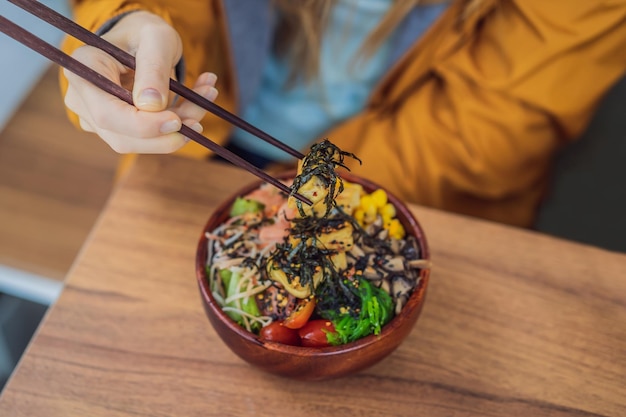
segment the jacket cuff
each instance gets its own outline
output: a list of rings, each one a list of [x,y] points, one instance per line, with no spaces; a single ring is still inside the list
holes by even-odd
[[[96,35],[101,36],[103,35],[112,29],[123,17],[141,10],[142,9],[137,9],[133,10],[130,10],[119,14],[109,19],[94,32]]]

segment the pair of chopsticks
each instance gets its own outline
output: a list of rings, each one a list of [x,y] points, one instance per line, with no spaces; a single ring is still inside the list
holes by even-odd
[[[132,93],[76,60],[70,56],[2,16],[0,16],[0,31],[70,71],[90,82],[104,91],[124,101],[133,106]],[[35,0],[7,0],[10,2],[83,42],[106,52],[124,65],[135,70],[135,58],[131,55],[77,24],[59,13]],[[214,103],[206,99],[187,87],[170,78],[169,88],[173,92],[234,125],[275,146],[298,159],[303,159],[304,155]],[[285,192],[291,194],[292,190],[281,182],[247,161],[184,125],[181,126],[180,133],[214,152],[231,163],[244,169]],[[297,193],[292,195],[310,206],[312,201]]]

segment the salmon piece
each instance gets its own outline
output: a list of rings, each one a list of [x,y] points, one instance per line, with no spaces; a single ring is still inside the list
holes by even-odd
[[[261,243],[261,247],[265,247],[269,244],[279,243],[283,241],[284,237],[288,235],[290,225],[288,221],[282,220],[270,225],[266,225],[262,226],[259,230],[259,239]]]
[[[264,205],[264,214],[268,217],[274,217],[285,200],[285,198],[277,188],[268,184],[265,184],[245,196],[245,198],[257,201]]]
[[[270,244],[275,244],[283,241],[284,238],[289,234],[289,230],[291,225],[289,220],[293,218],[296,213],[295,209],[288,206],[286,199],[282,199],[282,204],[278,209],[274,217],[275,223],[273,224],[266,224],[259,229],[259,239],[261,243],[261,247],[263,248]]]

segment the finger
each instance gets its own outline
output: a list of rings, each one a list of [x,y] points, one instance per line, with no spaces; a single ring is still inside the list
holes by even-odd
[[[100,129],[122,134],[126,136],[141,138],[150,138],[176,132],[180,129],[182,123],[180,118],[173,111],[152,112],[142,111],[105,93],[104,94],[98,91],[89,91],[85,96],[85,102],[90,103],[101,103],[89,111],[93,125]]]
[[[203,126],[197,121],[194,119],[186,119],[184,120],[183,121],[183,125],[184,124],[192,129],[198,133],[202,134],[203,130]]]
[[[152,111],[161,111],[167,107],[169,94],[169,81],[172,70],[181,57],[182,49],[178,35],[172,28],[164,24],[147,24],[141,30],[136,52],[136,68],[133,91],[133,98],[135,106],[141,110]]]
[[[80,128],[86,132],[95,133],[96,130],[91,119],[89,114],[79,111],[85,108],[80,97],[75,94],[71,94],[68,88],[68,94],[66,94],[65,101],[67,107],[72,111],[78,115],[78,120]],[[78,110],[74,110],[74,106],[78,106],[75,108]],[[81,102],[81,105],[77,104]]]
[[[71,111],[79,116],[80,119],[86,116],[86,107],[79,94],[73,84],[69,84],[65,94],[64,99],[64,103],[67,108]]]
[[[218,90],[214,87],[216,79],[215,74],[205,73],[198,80],[194,87],[193,91],[210,101],[214,101],[218,94]],[[202,120],[202,119],[206,113],[206,110],[190,101],[184,100],[177,108],[173,109],[182,119],[193,119],[197,121]]]
[[[67,108],[78,116],[79,126],[80,124],[81,129],[87,132],[95,133],[95,128],[93,127],[89,113],[85,111],[87,107],[82,100],[80,96],[76,91],[72,84],[69,84],[64,98],[64,103]]]
[[[119,85],[120,79],[120,74],[127,71],[121,63],[103,51],[94,47],[88,46],[83,46],[78,48],[72,53],[72,57],[86,66],[108,78]],[[79,80],[85,82],[83,78],[77,75],[65,68],[63,68],[64,75],[72,85],[73,81]]]
[[[173,111],[153,112],[140,111],[135,107],[128,104],[96,87],[82,78],[68,73],[69,86],[65,99],[66,105],[82,119],[84,124],[90,125],[92,131],[99,129],[141,138],[150,138],[179,131],[181,124],[180,118]],[[95,59],[90,55],[84,59],[88,64],[97,68],[99,72],[111,79],[115,82],[119,80],[119,68],[113,68],[115,63],[99,62],[94,64]]]
[[[168,153],[176,151],[186,143],[188,139],[178,133],[160,136],[155,138],[141,138],[133,137],[104,129],[94,127],[94,123],[89,120],[89,114],[86,114],[85,118],[80,118],[79,121],[81,128],[86,131],[98,134],[112,149],[119,153]],[[201,134],[202,128],[200,124],[191,120],[186,120],[186,124]]]
[[[93,133],[96,131],[95,130],[90,123],[83,118],[79,118],[79,124],[82,130],[86,131],[87,132]]]
[[[82,100],[85,105],[83,112],[89,114],[89,122],[96,128],[138,138],[150,138],[176,132],[180,129],[182,123],[177,114],[169,110],[157,112],[142,111],[95,87],[94,89],[85,89],[82,93]]]
[[[106,143],[116,152],[122,154],[134,153],[149,154],[163,154],[175,152],[187,143],[190,140],[179,133],[173,133],[151,138],[138,138],[100,129],[95,132],[106,141]]]
[[[205,72],[201,74],[200,74],[195,82],[193,87],[194,89],[204,85],[207,85],[215,87],[217,80],[217,75],[213,73],[209,72]]]
[[[185,144],[188,140],[178,133],[160,136],[155,138],[139,138],[130,136],[117,132],[97,127],[91,119],[89,112],[84,112],[84,116],[79,118],[79,123],[82,129],[88,132],[96,133],[100,137],[115,151],[119,153],[167,153],[175,151]],[[67,101],[76,104],[83,101],[79,99],[74,99],[66,98]],[[197,130],[198,126],[192,126],[194,121],[186,121],[189,126]]]
[[[95,48],[87,46],[84,46],[75,50],[72,57],[115,83],[119,85],[120,73],[126,71],[124,67],[111,57],[103,52]],[[68,82],[67,90],[64,99],[65,105],[72,111],[81,117],[85,117],[88,113],[88,107],[84,101],[82,95],[85,90],[94,89],[100,90],[96,86],[70,71],[64,68],[63,73]]]

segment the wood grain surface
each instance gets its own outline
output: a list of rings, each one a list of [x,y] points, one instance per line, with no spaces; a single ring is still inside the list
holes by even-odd
[[[234,188],[254,179],[251,175],[229,166],[185,160],[170,156],[143,156],[118,186],[67,278],[65,290],[44,321],[0,399],[0,416],[266,416],[626,416],[626,256],[521,230],[417,207],[413,210],[426,231],[434,263],[426,304],[415,329],[397,351],[379,364],[355,376],[321,383],[299,382],[270,375],[253,368],[231,353],[212,330],[202,310],[194,275],[194,254],[200,231],[213,208]]]
[[[66,275],[83,243],[102,209],[111,190],[119,156],[96,136],[76,129],[67,119],[58,83],[58,69],[51,66],[0,134],[0,264],[23,270],[61,281]]]

